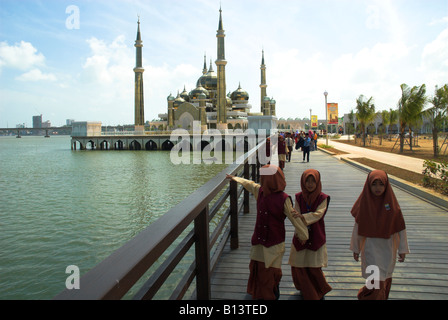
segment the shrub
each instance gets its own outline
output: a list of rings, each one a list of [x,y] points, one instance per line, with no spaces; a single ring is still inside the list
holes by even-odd
[[[435,190],[439,191],[443,194],[448,195],[448,162],[444,161],[439,162],[435,162],[430,160],[425,160],[423,167],[424,167],[423,172],[424,177],[423,178],[423,186],[428,187],[434,188]]]

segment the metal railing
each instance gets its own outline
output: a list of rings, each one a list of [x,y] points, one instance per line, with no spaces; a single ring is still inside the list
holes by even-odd
[[[266,145],[264,140],[230,165],[161,217],[80,278],[80,289],[65,289],[54,298],[57,299],[122,299],[137,282],[145,281],[132,299],[150,299],[154,297],[175,268],[190,249],[194,246],[194,258],[188,268],[183,268],[184,273],[168,299],[182,299],[195,278],[196,290],[188,299],[195,298],[201,300],[211,299],[211,275],[229,238],[231,250],[238,248],[238,214],[249,212],[249,193],[235,182],[226,180],[226,174],[241,176],[259,182],[260,164],[258,160],[258,150]],[[146,281],[141,279],[145,274],[162,257],[166,257]],[[167,250],[174,243],[178,243],[168,255]],[[216,226],[210,231],[210,223],[213,219]]]

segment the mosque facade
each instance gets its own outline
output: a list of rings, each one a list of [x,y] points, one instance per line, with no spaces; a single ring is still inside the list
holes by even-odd
[[[248,125],[247,117],[251,115],[270,115],[275,116],[276,103],[274,99],[268,97],[266,91],[266,66],[264,60],[264,51],[262,52],[261,75],[261,82],[260,87],[261,91],[260,112],[253,112],[248,93],[242,87],[240,82],[236,90],[227,92],[226,87],[226,72],[225,67],[227,63],[225,56],[225,32],[223,28],[222,11],[220,8],[219,13],[219,21],[217,33],[217,59],[215,62],[216,72],[211,60],[208,69],[205,55],[202,75],[198,78],[195,88],[188,92],[184,86],[183,91],[174,96],[170,93],[167,99],[167,112],[159,114],[160,121],[153,121],[148,123],[151,128],[170,130],[178,128],[189,130],[193,128],[193,121],[200,121],[202,130],[209,129],[247,129]]]

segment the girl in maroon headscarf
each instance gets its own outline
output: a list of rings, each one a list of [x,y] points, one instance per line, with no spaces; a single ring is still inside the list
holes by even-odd
[[[300,291],[304,300],[318,300],[323,299],[325,294],[332,290],[331,286],[328,284],[322,271],[322,267],[326,267],[328,262],[327,253],[324,217],[327,211],[330,201],[330,197],[322,192],[321,178],[319,171],[312,169],[305,170],[301,177],[301,191],[295,195],[295,209],[300,213],[303,220],[308,227],[309,233],[309,239],[306,241],[301,241],[298,237],[294,237],[289,259],[294,285]]]
[[[227,175],[227,179],[231,179],[243,185],[245,189],[252,193],[255,197],[257,201],[257,213],[255,229],[251,241],[250,266],[249,264],[250,273],[247,288],[247,293],[251,294],[253,299],[260,299],[269,300],[278,299],[279,295],[279,284],[282,277],[281,265],[285,249],[285,227],[284,223],[286,216],[291,221],[295,228],[296,233],[299,239],[304,240],[308,239],[308,232],[306,227],[300,219],[295,219],[294,214],[296,213],[293,208],[291,199],[284,191],[286,184],[285,178],[281,169],[273,165],[266,165],[261,168],[260,184],[238,177]]]
[[[283,170],[285,166],[286,159],[287,149],[286,143],[284,137],[281,135],[279,135],[278,138],[278,153],[279,167]]]
[[[364,287],[358,291],[358,300],[384,300],[388,299],[392,281],[392,276],[398,252],[398,262],[404,262],[405,256],[409,251],[406,232],[405,223],[400,207],[392,189],[386,172],[379,170],[374,170],[369,173],[362,191],[351,211],[355,221],[350,248],[353,252],[354,259],[358,261],[361,252],[361,259],[362,276],[369,280]],[[374,274],[375,270],[372,266],[379,272],[379,278]],[[373,283],[369,282],[373,279]]]

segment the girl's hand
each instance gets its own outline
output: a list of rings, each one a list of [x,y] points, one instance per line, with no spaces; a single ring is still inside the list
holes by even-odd
[[[235,177],[232,175],[226,174],[226,178],[227,180],[231,180]]]
[[[405,258],[406,254],[402,253],[403,254],[399,254],[398,262],[399,261],[400,262],[404,262],[405,260]]]
[[[293,214],[293,218],[299,218],[303,220],[304,220],[304,219],[303,215],[299,212],[297,212],[293,207],[292,212]]]
[[[355,261],[359,261],[359,253],[355,253],[354,251],[353,256]]]

